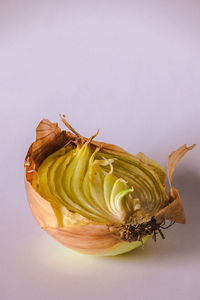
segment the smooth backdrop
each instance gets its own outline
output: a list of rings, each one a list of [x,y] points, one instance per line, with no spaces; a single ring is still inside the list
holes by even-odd
[[[0,0],[0,181],[0,299],[5,300],[84,300],[88,299],[121,300],[131,299],[138,300],[196,300],[200,299],[199,279],[200,275],[200,120],[200,4],[199,0],[137,1],[86,1]],[[197,147],[182,160],[175,171],[173,184],[179,189],[184,204],[187,221],[186,225],[176,224],[167,231],[165,240],[151,241],[143,248],[128,254],[112,258],[97,258],[75,254],[60,245],[39,228],[30,211],[24,189],[24,158],[29,146],[35,137],[35,129],[41,118],[48,118],[52,121],[57,122],[64,128],[59,119],[59,113],[65,113],[69,122],[77,131],[86,136],[91,136],[100,127],[98,139],[122,146],[133,154],[141,151],[162,164],[165,169],[168,154],[185,143],[189,145],[197,142]]]

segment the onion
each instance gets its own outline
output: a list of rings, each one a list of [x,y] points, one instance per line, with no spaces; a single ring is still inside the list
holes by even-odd
[[[25,171],[26,175],[25,184],[28,200],[33,214],[40,226],[59,242],[71,249],[85,254],[104,255],[108,256],[124,253],[142,245],[152,236],[155,240],[158,233],[164,238],[161,230],[166,220],[183,224],[186,223],[182,203],[178,191],[171,185],[172,174],[178,162],[185,153],[192,149],[195,145],[188,147],[184,145],[170,155],[168,159],[167,174],[170,186],[170,192],[166,192],[164,170],[159,164],[140,153],[134,156],[117,146],[93,141],[97,134],[88,139],[82,136],[69,125],[63,115],[62,120],[70,131],[61,131],[57,123],[52,123],[44,118],[39,124],[36,130],[36,140],[29,148],[25,161]]]

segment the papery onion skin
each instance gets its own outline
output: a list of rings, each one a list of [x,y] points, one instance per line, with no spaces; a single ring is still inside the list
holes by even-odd
[[[62,118],[64,122],[73,133],[61,131],[57,124],[51,122],[45,119],[40,122],[36,132],[36,141],[30,147],[25,160],[26,174],[25,185],[28,199],[32,212],[40,227],[46,230],[52,237],[65,246],[80,253],[87,254],[108,256],[121,254],[132,250],[140,246],[144,243],[159,229],[159,225],[166,219],[180,223],[185,223],[184,213],[180,197],[177,190],[171,184],[172,173],[178,161],[187,151],[192,149],[194,145],[190,147],[183,146],[169,156],[167,173],[169,178],[170,186],[170,193],[168,198],[164,184],[165,175],[161,167],[155,162],[149,159],[143,153],[133,156],[117,146],[96,142],[91,139],[89,140],[80,135]],[[131,224],[135,226],[140,223],[144,223],[152,218],[157,222],[158,227],[146,230],[144,234],[138,235],[136,240],[129,236],[127,242],[123,237],[120,224],[112,224],[111,220],[100,222],[93,220],[87,215],[82,215],[80,211],[70,211],[67,206],[41,196],[34,182],[34,174],[37,174],[38,170],[45,159],[66,145],[72,145],[74,149],[79,144],[84,145],[84,143],[90,144],[93,150],[98,149],[96,157],[100,161],[103,153],[105,161],[114,158],[119,158],[113,163],[115,176],[124,175],[129,184],[134,183],[136,190],[136,194],[144,198],[146,194],[140,189],[140,185],[146,187],[146,193],[149,191],[153,192],[154,188],[156,193],[153,197],[158,197],[155,203],[152,211],[149,207],[153,207],[150,201],[145,210],[145,201],[142,210],[141,209],[128,219],[121,219],[124,224]],[[124,166],[129,167],[130,164],[130,171],[126,173],[123,169]],[[102,174],[108,174],[108,167],[105,168]],[[163,197],[162,201],[158,206],[159,197]],[[146,176],[150,176],[145,184]],[[116,222],[120,223],[120,219]]]

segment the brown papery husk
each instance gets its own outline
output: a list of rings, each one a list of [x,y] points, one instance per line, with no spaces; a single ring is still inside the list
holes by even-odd
[[[117,227],[116,230],[109,230],[109,226],[93,222],[84,218],[79,222],[79,226],[71,224],[65,227],[58,227],[56,212],[56,205],[52,206],[53,205],[38,194],[31,184],[34,171],[38,169],[41,163],[51,154],[66,145],[70,145],[73,147],[88,141],[94,149],[98,148],[111,154],[117,155],[121,155],[139,160],[139,156],[134,156],[130,154],[123,149],[117,146],[101,142],[97,142],[87,138],[83,137],[74,130],[67,122],[63,115],[62,120],[65,124],[72,132],[66,131],[61,131],[57,123],[53,123],[44,118],[39,124],[36,130],[36,141],[30,147],[26,156],[25,162],[26,174],[25,184],[29,203],[33,214],[40,226],[48,232],[51,236],[64,245],[70,248],[84,253],[91,254],[95,253],[102,254],[123,241],[122,236]],[[172,174],[178,162],[184,154],[195,146],[187,147],[184,145],[177,150],[171,153],[168,158],[167,171],[168,178],[170,185],[169,201],[167,206],[163,208],[154,216],[157,223],[162,224],[164,220],[168,220],[183,224],[185,223],[185,217],[182,202],[178,192],[171,184]]]
[[[188,151],[192,150],[195,146],[195,144],[191,145],[193,146],[187,147],[185,143],[184,145],[179,148],[175,151],[174,151],[169,155],[167,165],[167,175],[170,186],[169,199],[170,200],[168,205],[160,210],[156,215],[155,218],[159,223],[166,219],[177,223],[184,224],[186,223],[186,219],[185,217],[183,205],[178,190],[172,186],[172,175],[177,165],[180,160]]]

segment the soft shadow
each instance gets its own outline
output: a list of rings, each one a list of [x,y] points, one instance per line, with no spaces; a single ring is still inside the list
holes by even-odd
[[[142,261],[152,259],[167,258],[174,259],[186,257],[191,257],[200,254],[200,236],[199,232],[200,226],[200,175],[194,172],[192,169],[183,169],[178,171],[177,170],[173,180],[173,185],[179,190],[183,203],[185,211],[186,219],[186,225],[175,224],[164,232],[166,238],[163,241],[159,235],[156,243],[152,240],[147,242],[144,246],[144,249],[138,248],[128,253],[113,257],[109,257],[105,258],[127,261],[126,260]]]

